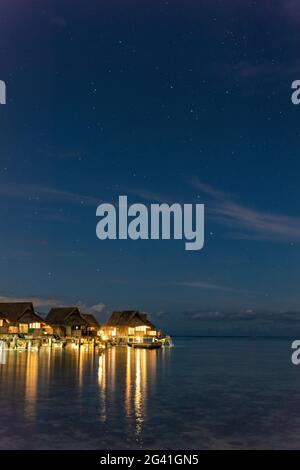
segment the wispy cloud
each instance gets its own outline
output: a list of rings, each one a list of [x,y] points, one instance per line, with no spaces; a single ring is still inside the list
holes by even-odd
[[[74,204],[96,205],[100,202],[98,198],[91,196],[60,189],[48,186],[44,186],[29,184],[21,184],[14,182],[10,183],[2,183],[0,186],[0,196],[25,200],[44,202],[56,202]]]
[[[104,305],[106,304],[100,303],[93,305],[90,307],[91,309],[92,310],[99,313],[103,312],[106,306]]]
[[[184,312],[183,317],[189,320],[211,322],[221,322],[223,321],[228,322],[239,321],[237,322],[244,321],[266,323],[279,323],[289,323],[293,322],[300,323],[300,311],[292,311],[276,312],[260,310],[256,311],[250,310],[238,311],[202,311]]]
[[[101,313],[105,310],[106,306],[104,303],[99,303],[91,305],[85,304],[87,303],[77,302],[76,305],[77,306],[83,311],[81,312],[87,312],[96,314],[100,314]]]
[[[184,282],[180,282],[176,283],[176,285],[186,287],[194,288],[198,289],[211,290],[224,292],[235,293],[246,293],[249,291],[243,290],[221,285],[203,281],[182,281]]]
[[[177,200],[171,198],[167,195],[160,192],[151,191],[144,188],[134,188],[136,189],[129,188],[127,191],[128,194],[131,194],[137,197],[146,201],[149,201],[162,204],[163,203],[171,204],[175,202]]]
[[[57,299],[51,298],[34,296],[22,297],[9,296],[5,295],[0,295],[0,302],[31,302],[33,303],[35,307],[53,306],[57,307],[58,306],[64,306],[63,302]]]
[[[201,181],[198,177],[194,176],[190,178],[190,182],[193,187],[212,197],[212,198],[222,200],[227,199],[231,199],[234,197],[233,194],[223,191],[205,183]]]
[[[257,62],[256,58],[239,61],[233,64],[230,64],[221,60],[214,62],[211,66],[212,72],[215,76],[217,73],[225,77],[231,77],[238,78],[242,84],[244,80],[248,85],[252,81],[262,81],[265,83],[272,83],[273,86],[283,86],[288,87],[291,79],[298,76],[300,63],[298,57],[295,57],[288,60],[274,63],[272,59],[264,58]],[[248,93],[252,92],[252,87],[249,88]],[[242,93],[245,94],[246,90]]]
[[[232,238],[250,240],[300,241],[300,217],[291,216],[278,213],[271,213],[253,208],[247,206],[239,201],[237,196],[229,192],[226,192],[205,183],[195,176],[189,179],[190,186],[199,193],[201,202],[205,202],[205,209],[207,217],[216,222],[229,227],[232,231],[227,235]],[[171,204],[175,202],[187,202],[187,197],[183,199],[177,196],[172,197],[159,191],[135,188],[130,191],[134,195],[146,201]]]
[[[35,296],[29,296],[21,297],[1,294],[0,297],[0,302],[32,302],[35,308],[48,307],[48,308],[55,307],[77,306],[81,311],[83,313],[92,313],[96,316],[104,312],[106,305],[103,303],[99,303],[90,305],[81,301],[77,301],[69,303],[63,301],[55,298]]]
[[[240,230],[250,231],[252,238],[263,239],[268,239],[288,241],[300,240],[300,218],[282,214],[270,213],[250,208],[238,202],[236,197],[231,194],[220,191],[212,187],[202,183],[198,178],[193,178],[191,181],[193,187],[204,194],[210,197],[210,201],[206,205],[208,213],[215,221]],[[237,238],[243,238],[241,234],[237,234]],[[250,239],[246,235],[245,238]]]
[[[92,304],[92,305],[79,301],[74,303],[80,310],[83,313],[89,313],[94,315],[97,320],[103,322],[103,315],[106,314],[106,306],[105,304],[100,302],[96,304]]]

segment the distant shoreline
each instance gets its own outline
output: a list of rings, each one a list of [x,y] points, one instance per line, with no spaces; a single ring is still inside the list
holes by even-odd
[[[252,340],[259,339],[287,339],[289,340],[298,337],[297,335],[291,336],[272,336],[256,335],[258,336],[252,335],[180,335],[172,334],[173,339],[174,338],[206,338],[235,339],[254,339]]]

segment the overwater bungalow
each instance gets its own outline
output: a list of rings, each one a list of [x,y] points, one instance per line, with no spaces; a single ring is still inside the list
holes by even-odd
[[[11,302],[9,303],[0,303],[0,334],[6,334],[11,333],[16,334],[21,333],[25,334],[38,335],[46,333],[52,333],[52,330],[44,319],[37,314],[34,310],[33,304],[30,302]]]
[[[86,330],[88,336],[97,336],[98,333],[100,329],[100,325],[94,315],[90,314],[83,314],[82,312],[81,316],[86,320],[87,324]]]
[[[126,344],[129,342],[136,342],[141,341],[146,337],[150,337],[155,338],[160,336],[160,332],[158,332],[153,324],[148,320],[147,314],[131,310],[129,311],[114,311],[109,319],[101,328],[101,332],[103,339],[110,339],[122,344]]]
[[[46,318],[47,323],[52,326],[54,333],[62,337],[68,336],[77,337],[85,336],[87,332],[88,322],[83,317],[78,307],[55,307],[50,310]]]

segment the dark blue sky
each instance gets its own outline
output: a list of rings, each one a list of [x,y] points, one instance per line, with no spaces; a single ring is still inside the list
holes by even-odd
[[[105,318],[113,308],[136,308],[148,311],[169,331],[191,333],[253,333],[284,334],[300,330],[299,315],[288,313],[300,311],[299,274],[300,253],[299,174],[300,108],[291,104],[291,82],[300,78],[299,44],[300,38],[300,5],[292,0],[270,1],[196,0],[151,1],[115,0],[102,5],[94,1],[28,1],[22,5],[15,0],[2,0],[0,8],[0,78],[7,82],[7,105],[0,107],[1,154],[0,177],[1,244],[0,251],[1,297],[14,299],[33,298],[39,310],[46,311],[49,305],[78,303]],[[120,194],[127,194],[132,202],[200,202],[205,204],[205,248],[198,252],[186,252],[182,241],[99,241],[95,234],[97,205],[102,201],[115,202]]]

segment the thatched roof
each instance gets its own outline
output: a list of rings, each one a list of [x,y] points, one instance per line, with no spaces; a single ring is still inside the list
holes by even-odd
[[[100,326],[97,320],[94,316],[95,315],[89,314],[81,314],[81,315],[87,322],[89,326],[97,327],[101,327]]]
[[[77,325],[86,325],[87,321],[82,316],[78,307],[59,307],[57,308],[52,308],[49,312],[46,318],[46,322],[52,325],[66,325],[70,326]]]
[[[33,305],[31,302],[12,302],[10,303],[0,303],[0,319],[7,319],[11,323],[15,323],[19,322],[24,323],[29,323],[36,322],[43,323],[46,321],[35,313]]]
[[[108,321],[107,321],[105,326],[126,327],[149,326],[152,330],[156,327],[147,319],[147,314],[136,311],[116,311],[112,313],[112,314]]]

